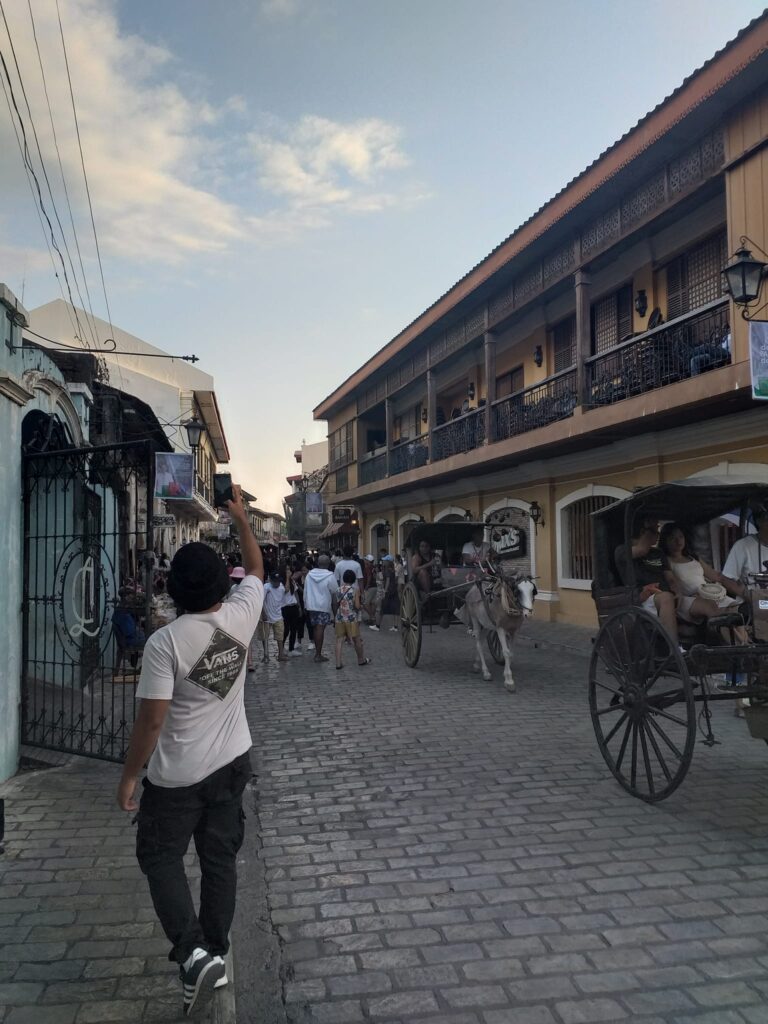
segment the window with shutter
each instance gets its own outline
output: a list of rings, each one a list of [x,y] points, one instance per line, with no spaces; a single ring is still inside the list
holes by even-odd
[[[592,352],[596,355],[601,354],[618,344],[632,334],[632,285],[628,284],[594,303],[591,310]]]
[[[556,325],[552,331],[553,372],[558,373],[571,367],[576,362],[576,319],[574,314]]]
[[[667,319],[674,319],[717,299],[722,295],[721,271],[727,260],[727,232],[722,229],[670,262],[667,267]]]
[[[511,371],[497,378],[496,385],[496,398],[501,399],[517,392],[524,388],[524,371],[523,366],[518,366]]]

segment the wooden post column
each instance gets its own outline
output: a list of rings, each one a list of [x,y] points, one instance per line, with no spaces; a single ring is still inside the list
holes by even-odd
[[[430,460],[432,456],[433,437],[432,433],[436,424],[437,395],[434,371],[428,368],[426,376],[427,386],[427,412],[428,416],[425,433],[428,435],[428,449]]]
[[[391,399],[387,398],[385,402],[386,441],[386,474],[388,477],[391,473],[392,450],[393,440],[393,407]]]
[[[586,363],[591,354],[591,331],[590,280],[589,273],[583,269],[578,269],[575,274],[576,341],[577,400],[580,406],[588,405],[589,397],[587,390],[587,368]]]
[[[496,399],[496,336],[487,330],[484,334],[484,357],[486,392],[485,421],[485,433],[486,445],[495,440],[492,436],[493,420],[493,404]]]

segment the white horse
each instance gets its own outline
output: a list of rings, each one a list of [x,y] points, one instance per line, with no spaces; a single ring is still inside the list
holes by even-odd
[[[459,615],[474,633],[477,655],[473,668],[475,672],[482,668],[483,679],[487,681],[492,678],[486,663],[482,643],[487,632],[496,631],[504,658],[504,686],[509,691],[514,691],[515,685],[511,669],[512,646],[515,634],[526,618],[532,614],[537,590],[531,576],[519,575],[507,578],[496,574],[495,578],[485,579],[470,588]]]

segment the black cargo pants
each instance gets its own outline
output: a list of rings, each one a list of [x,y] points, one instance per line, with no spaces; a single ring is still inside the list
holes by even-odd
[[[154,907],[165,933],[173,947],[169,958],[183,964],[195,947],[207,949],[211,954],[225,956],[229,947],[229,932],[234,915],[236,892],[236,856],[243,842],[245,817],[242,808],[242,794],[252,774],[249,754],[245,753],[198,783],[187,787],[171,788],[156,786],[145,779],[137,819],[137,858],[142,872],[147,876]],[[196,915],[184,866],[184,856],[193,837],[201,868],[200,913]]]

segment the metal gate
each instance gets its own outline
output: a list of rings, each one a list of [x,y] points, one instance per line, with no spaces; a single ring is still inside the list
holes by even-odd
[[[124,759],[135,715],[135,692],[144,640],[151,628],[154,458],[150,442],[24,454],[23,459],[23,512],[24,518],[23,583],[22,692],[21,737],[23,743],[116,761]]]

